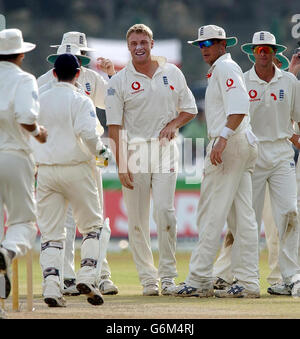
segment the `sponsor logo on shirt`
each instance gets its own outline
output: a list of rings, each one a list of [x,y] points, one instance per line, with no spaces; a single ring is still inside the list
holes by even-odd
[[[290,165],[291,168],[295,168],[295,163],[293,162],[291,162]]]
[[[206,78],[209,79],[212,75],[212,73],[208,73],[207,75],[206,73]]]
[[[277,99],[277,96],[273,93],[271,93],[272,98],[273,96],[274,101],[278,100]]]
[[[226,85],[227,87],[226,92],[227,92],[232,89],[236,88],[236,86],[233,86],[234,82],[233,79],[229,78],[228,80],[227,78]]]
[[[86,87],[86,91],[84,92],[88,95],[90,95],[91,90],[91,86],[89,82],[88,81],[85,85]]]
[[[130,93],[132,94],[135,94],[140,92],[145,90],[143,89],[141,89],[141,84],[138,82],[136,81],[132,83],[131,86],[131,88],[135,91]]]
[[[164,85],[168,85],[168,80],[167,76],[163,76],[163,81]]]
[[[90,111],[90,116],[94,118],[96,117],[96,113],[94,111]]]
[[[250,102],[256,101],[260,101],[260,98],[257,98],[257,91],[253,89],[251,89],[248,94],[249,94],[250,100]]]
[[[107,89],[107,95],[110,96],[114,96],[115,94],[115,89],[111,87]]]
[[[170,88],[173,92],[174,88],[172,85],[171,86],[170,84]]]
[[[280,89],[279,94],[279,100],[282,101],[284,100],[284,90],[282,89]]]

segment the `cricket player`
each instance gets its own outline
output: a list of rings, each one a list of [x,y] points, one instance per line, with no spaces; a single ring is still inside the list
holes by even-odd
[[[266,190],[263,213],[264,229],[267,247],[268,249],[268,262],[270,270],[267,280],[270,285],[281,284],[282,278],[278,264],[279,243],[276,224],[275,226],[270,203],[270,199],[268,186],[266,186]],[[214,289],[224,289],[231,285],[227,281],[231,281],[231,270],[229,269],[231,265],[231,257],[230,259],[231,246],[234,240],[230,230],[227,230],[217,262],[214,266],[214,275],[217,276],[214,283]],[[289,59],[280,53],[273,56],[273,63],[279,68],[286,71],[289,67]],[[224,275],[223,278],[218,277],[218,267],[222,268],[222,270],[226,271],[225,266],[228,266],[228,271],[229,277]],[[248,59],[253,63],[255,63],[255,58],[253,54],[248,54]]]
[[[58,48],[57,53],[48,56],[47,60],[53,64],[58,55],[68,52],[77,56],[81,65],[81,71],[76,84],[82,91],[86,95],[91,98],[95,106],[101,109],[105,109],[104,99],[106,94],[107,86],[107,81],[98,73],[86,67],[90,63],[90,58],[85,53],[95,51],[87,46],[86,34],[79,32],[68,32],[63,35],[61,45],[53,45],[50,47]],[[67,232],[66,240],[64,272],[64,281],[65,285],[64,294],[69,295],[78,295],[76,287],[74,261],[75,245],[76,227],[70,205],[67,212],[66,224]],[[118,294],[118,289],[111,280],[111,274],[109,265],[105,257],[99,279],[99,287],[102,294]],[[42,92],[58,81],[53,75],[52,69],[38,78],[39,91]],[[100,57],[96,66],[110,77],[115,74],[114,66],[110,60]],[[102,212],[103,215],[103,191],[101,170],[97,167],[97,182]],[[99,121],[98,124],[99,132],[101,135],[104,131]]]
[[[43,148],[36,144],[34,148],[34,154],[39,168],[37,186],[38,223],[41,233],[41,250],[40,261],[43,273],[43,294],[45,303],[52,307],[62,307],[66,304],[62,292],[65,231],[64,223],[68,203],[71,203],[76,224],[83,237],[81,248],[81,267],[77,273],[76,282],[76,287],[81,294],[86,294],[88,302],[95,306],[103,303],[103,299],[97,285],[97,261],[101,250],[99,239],[103,223],[99,195],[96,182],[95,157],[105,150],[97,130],[97,118],[94,105],[90,98],[83,95],[74,85],[80,73],[80,65],[75,55],[65,53],[58,56],[55,62],[53,72],[59,81],[50,89],[40,95],[40,120],[48,127],[49,135],[48,143]]]
[[[205,111],[210,142],[207,148],[204,169],[204,176],[201,186],[201,192],[197,214],[197,224],[199,231],[199,240],[192,253],[188,275],[184,284],[179,285],[173,295],[185,297],[214,297],[213,280],[213,264],[219,248],[221,233],[231,208],[233,208],[237,231],[236,236],[240,238],[241,246],[235,249],[235,256],[241,259],[235,267],[235,275],[238,281],[228,289],[224,295],[217,296],[230,298],[241,297],[256,298],[260,297],[260,291],[258,273],[258,246],[257,225],[252,204],[252,194],[251,177],[257,156],[256,136],[252,133],[249,121],[249,102],[243,74],[239,66],[231,59],[231,55],[226,52],[226,48],[236,45],[237,41],[236,37],[227,37],[223,28],[213,25],[199,27],[197,40],[189,41],[189,43],[200,48],[204,61],[211,66],[207,74],[208,82],[205,98]]]
[[[5,279],[0,279],[0,288],[1,298],[8,298],[11,287],[8,272],[12,259],[25,255],[27,251],[33,247],[37,232],[36,223],[36,209],[34,193],[34,161],[29,143],[30,136],[34,137],[39,143],[45,143],[47,139],[47,130],[36,122],[39,114],[38,88],[35,77],[21,69],[25,53],[32,51],[37,45],[23,41],[22,32],[18,29],[5,29],[0,32],[0,169],[0,208],[1,212],[6,207],[8,220],[7,224],[8,228],[5,236],[0,245],[0,274]]]
[[[125,68],[111,78],[105,103],[106,109],[107,124],[109,128],[109,136],[114,143],[112,151],[115,152],[124,199],[128,214],[128,223],[129,243],[143,289],[143,296],[154,296],[159,295],[159,280],[161,284],[161,294],[166,295],[170,294],[174,285],[174,279],[177,275],[175,254],[176,244],[176,219],[174,205],[174,199],[178,166],[178,151],[176,143],[177,130],[196,116],[197,110],[195,100],[187,85],[183,74],[176,66],[167,62],[165,58],[151,55],[151,50],[154,45],[153,34],[150,28],[142,24],[131,26],[127,32],[127,45],[132,58]],[[158,270],[154,265],[150,240],[149,219],[150,193],[152,193],[154,217],[157,226],[158,238],[159,260]],[[120,134],[128,139],[125,145]]]
[[[259,234],[264,203],[266,186],[268,183],[273,215],[279,236],[279,247],[278,262],[284,285],[276,284],[268,288],[268,294],[282,294],[300,296],[300,269],[298,261],[298,248],[299,222],[297,216],[297,191],[293,144],[296,148],[300,148],[299,137],[293,128],[293,121],[300,123],[300,89],[299,82],[293,74],[281,70],[274,65],[273,58],[275,54],[283,52],[287,47],[277,44],[275,36],[267,31],[254,32],[252,43],[242,44],[242,51],[248,54],[252,53],[255,58],[255,64],[245,75],[247,90],[249,94],[251,123],[254,132],[259,140],[259,151],[254,173],[252,178],[253,196],[253,206],[255,211]],[[218,277],[230,283],[234,275],[232,272],[234,264],[230,249],[231,245],[227,252],[227,256],[231,257],[231,267],[223,266],[222,261],[217,262],[214,273]],[[236,232],[234,223],[229,221],[228,225],[234,238],[233,247],[240,247],[241,245],[235,236]],[[223,259],[223,263],[227,261]],[[221,291],[217,293],[225,293]]]

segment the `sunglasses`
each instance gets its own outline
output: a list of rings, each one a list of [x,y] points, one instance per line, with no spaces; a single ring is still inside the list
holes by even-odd
[[[207,40],[198,42],[199,47],[202,49],[204,47],[210,47],[215,44],[216,40],[212,39]]]
[[[270,46],[257,46],[253,48],[253,52],[256,54],[261,54],[263,52],[266,54],[271,54],[275,53],[276,49]]]

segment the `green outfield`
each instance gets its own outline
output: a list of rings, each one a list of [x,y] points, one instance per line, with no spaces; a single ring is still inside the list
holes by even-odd
[[[295,299],[291,297],[271,296],[266,293],[267,285],[266,278],[268,274],[267,253],[263,250],[260,262],[261,286],[261,299],[249,299],[185,298],[164,296],[154,297],[145,297],[141,296],[142,291],[130,252],[126,251],[117,253],[108,253],[108,260],[112,273],[112,278],[119,288],[119,294],[115,296],[104,296],[105,303],[101,306],[95,307],[87,303],[84,296],[72,297],[67,297],[67,308],[48,308],[42,299],[42,281],[38,253],[34,254],[34,312],[26,312],[26,267],[24,258],[19,261],[19,272],[21,312],[15,312],[11,311],[11,296],[6,302],[6,307],[8,318],[46,318],[50,319],[77,318],[128,319],[134,318],[139,319],[185,319],[208,318],[300,318],[300,299]],[[187,276],[190,253],[182,253],[177,253],[178,273],[177,283],[182,282]],[[79,259],[77,252],[76,259],[76,265],[78,269]],[[155,261],[158,262],[158,256],[155,252]]]

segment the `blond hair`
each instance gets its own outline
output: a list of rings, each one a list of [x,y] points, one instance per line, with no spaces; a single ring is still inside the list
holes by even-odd
[[[153,37],[153,33],[151,29],[147,26],[143,24],[136,24],[132,26],[131,26],[127,32],[126,37],[127,42],[129,37],[132,33],[143,33],[147,35],[152,41]]]

